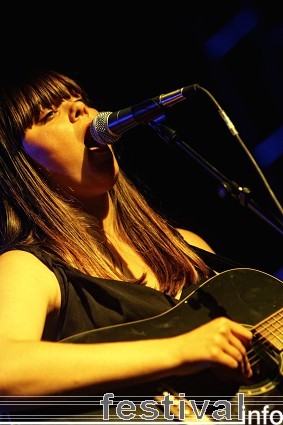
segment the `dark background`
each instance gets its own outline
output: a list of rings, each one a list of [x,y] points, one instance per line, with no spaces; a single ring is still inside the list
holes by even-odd
[[[274,1],[215,1],[170,2],[167,6],[162,3],[133,2],[128,5],[105,3],[75,4],[60,4],[64,11],[59,13],[55,4],[45,4],[46,11],[35,11],[36,16],[29,15],[27,5],[22,5],[23,10],[18,8],[12,31],[16,31],[16,42],[12,41],[8,32],[4,30],[2,51],[3,67],[7,62],[54,69],[69,74],[85,87],[98,110],[114,111],[195,83],[206,89],[230,118],[239,133],[240,138],[254,156],[274,194],[282,206],[283,170],[283,24],[280,2]],[[240,204],[236,196],[220,196],[222,184],[186,152],[176,145],[170,146],[147,125],[140,125],[125,133],[115,145],[122,166],[142,189],[150,201],[176,226],[187,228],[199,234],[219,253],[246,265],[283,278],[282,234],[272,225],[274,217],[282,218],[267,190],[241,146],[237,138],[230,133],[211,98],[201,91],[191,98],[167,110],[166,121],[178,134],[180,139],[197,152],[227,179],[251,190],[251,197],[262,212],[261,217],[253,210]]]

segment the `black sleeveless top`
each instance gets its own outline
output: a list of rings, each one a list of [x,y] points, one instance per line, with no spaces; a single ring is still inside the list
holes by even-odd
[[[54,340],[62,342],[69,337],[78,337],[82,334],[93,334],[90,331],[105,327],[116,325],[153,317],[165,312],[176,305],[198,286],[192,285],[184,288],[180,300],[174,298],[152,288],[142,285],[88,276],[75,269],[53,260],[47,255],[37,250],[28,248],[20,248],[34,255],[55,273],[59,283],[62,297],[61,309]],[[99,403],[100,396],[83,396],[82,401],[79,395],[77,398],[64,396],[64,402],[61,402],[61,394],[57,400],[56,396],[47,398],[47,406],[43,397],[43,402],[31,407],[28,404],[24,410],[8,411],[0,409],[0,416],[3,422],[20,421],[29,423],[40,420],[48,421],[64,421],[68,423],[84,421],[89,419],[93,422],[104,423],[102,408]],[[211,269],[211,276],[218,272],[240,267],[241,265],[218,255],[193,247]],[[135,403],[135,418],[131,422],[139,421],[144,412],[138,403],[146,397],[134,392],[132,396],[127,387],[126,389],[127,398],[134,397]],[[109,408],[111,420],[121,423],[121,419],[117,415],[115,408],[116,403],[124,399],[123,392],[115,392],[115,403]],[[164,421],[163,411],[161,408],[156,422]],[[150,393],[143,389],[142,394],[146,394],[148,399]],[[160,408],[156,405],[156,410]]]
[[[120,324],[151,317],[162,313],[174,306],[188,294],[196,286],[192,285],[183,290],[180,300],[176,299],[150,287],[138,284],[89,276],[73,268],[56,261],[52,260],[50,256],[37,250],[26,247],[20,249],[30,252],[46,265],[50,270],[54,272],[59,282],[61,293],[61,308],[54,339],[58,341],[77,334],[98,328]],[[197,252],[211,269],[211,277],[214,273],[213,270],[219,272],[232,268],[239,267],[239,265],[225,258],[194,247]]]

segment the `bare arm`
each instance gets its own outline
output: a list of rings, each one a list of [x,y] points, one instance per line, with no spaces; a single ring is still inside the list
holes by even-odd
[[[43,329],[47,315],[57,311],[60,305],[60,293],[58,283],[53,273],[35,257],[28,253],[17,251],[1,255],[0,264],[0,395],[35,395],[62,394],[73,390],[84,393],[84,390],[91,387],[98,392],[116,388],[132,382],[137,383],[176,374],[188,374],[218,363],[234,369],[245,360],[245,347],[251,338],[250,332],[240,325],[234,323],[227,319],[217,319],[198,329],[176,337],[162,339],[96,344],[78,344],[45,342],[41,340]]]

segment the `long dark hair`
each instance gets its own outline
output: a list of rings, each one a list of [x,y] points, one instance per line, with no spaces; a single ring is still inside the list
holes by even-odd
[[[53,70],[34,71],[20,73],[17,77],[9,75],[2,83],[0,90],[0,246],[1,252],[26,246],[34,247],[48,254],[53,258],[73,267],[87,274],[112,279],[127,280],[115,265],[115,260],[109,248],[104,243],[96,220],[92,217],[80,216],[73,201],[70,196],[59,191],[49,180],[45,172],[24,152],[21,142],[26,130],[38,121],[40,109],[58,105],[72,96],[81,96],[85,103],[89,105],[89,100],[84,90],[72,79]],[[121,169],[117,181],[109,193],[115,206],[117,229],[120,238],[134,248],[156,275],[162,291],[174,296],[184,285],[196,282],[201,277],[207,277],[209,272],[207,267],[195,252],[160,214],[153,210]],[[134,282],[145,283],[142,276]]]

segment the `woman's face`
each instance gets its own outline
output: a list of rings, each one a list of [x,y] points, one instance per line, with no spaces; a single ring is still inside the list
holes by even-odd
[[[100,195],[104,193],[112,187],[116,180],[119,169],[118,165],[112,150],[108,145],[90,150],[85,147],[84,143],[85,139],[89,138],[89,127],[93,119],[98,113],[96,109],[88,107],[83,103],[81,99],[72,97],[70,100],[64,100],[58,108],[43,110],[40,116],[39,122],[26,131],[23,141],[23,147],[26,153],[44,168],[48,170],[48,174],[51,179],[74,196],[80,198],[86,198]]]

